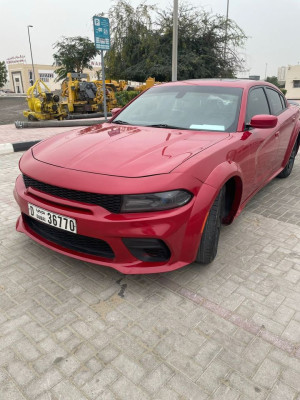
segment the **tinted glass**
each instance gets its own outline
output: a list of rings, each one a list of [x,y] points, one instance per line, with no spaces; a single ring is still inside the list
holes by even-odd
[[[272,112],[272,114],[277,115],[281,113],[283,109],[283,106],[280,97],[281,97],[279,93],[278,93],[274,90],[267,88],[267,94],[270,104]]]
[[[170,125],[181,129],[215,131],[225,131],[227,132],[236,130],[240,107],[242,89],[238,88],[207,86],[198,86],[190,84],[191,85],[161,86],[153,87],[143,94],[132,103],[123,111],[118,116],[114,122],[120,120],[128,123],[132,125],[148,126],[155,125]]]
[[[247,112],[246,119],[246,123],[250,123],[252,117],[256,115],[269,114],[270,114],[270,112],[268,104],[264,90],[261,88],[257,88],[252,90],[251,90],[248,97]]]

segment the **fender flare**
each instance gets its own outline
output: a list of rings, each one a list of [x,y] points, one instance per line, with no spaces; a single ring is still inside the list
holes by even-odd
[[[205,184],[209,185],[217,189],[217,193],[231,178],[234,178],[235,186],[235,191],[233,200],[230,211],[223,221],[224,224],[230,224],[233,220],[237,213],[241,202],[243,187],[242,173],[239,167],[235,162],[229,161],[225,161],[217,166],[209,175],[205,180]],[[213,204],[214,198],[211,204]]]

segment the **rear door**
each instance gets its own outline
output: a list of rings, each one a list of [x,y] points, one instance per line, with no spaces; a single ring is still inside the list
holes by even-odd
[[[278,116],[278,127],[276,133],[279,139],[278,148],[275,164],[278,170],[282,165],[290,139],[296,123],[297,123],[296,113],[293,107],[288,107],[285,99],[279,92],[272,88],[266,86],[266,92],[267,96],[270,106],[272,114]]]

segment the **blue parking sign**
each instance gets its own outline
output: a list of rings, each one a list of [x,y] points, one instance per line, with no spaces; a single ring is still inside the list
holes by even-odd
[[[95,16],[93,18],[94,38],[95,46],[97,50],[109,50],[110,48],[110,31],[109,20],[108,18]]]

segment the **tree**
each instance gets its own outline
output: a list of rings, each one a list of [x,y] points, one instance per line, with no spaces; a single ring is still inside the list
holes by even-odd
[[[2,88],[5,84],[7,81],[7,75],[8,75],[5,62],[3,61],[4,62],[0,62],[0,88]]]
[[[53,48],[58,50],[53,55],[54,60],[54,64],[58,67],[55,71],[57,75],[57,80],[60,80],[66,78],[68,72],[73,72],[82,73],[84,68],[92,69],[90,62],[98,53],[93,42],[87,38],[78,36],[76,37],[65,37],[60,41],[56,42],[53,47]]]
[[[273,76],[269,77],[269,76],[264,80],[267,82],[271,83],[279,88],[283,87],[284,85],[283,86],[279,84],[278,78],[275,76]]]
[[[152,76],[161,81],[167,81],[171,79],[173,12],[172,8],[162,11],[148,5],[142,4],[135,9],[125,0],[118,0],[109,11],[111,26],[111,50],[106,53],[105,60],[108,74],[111,78],[144,81],[148,76]],[[178,58],[178,79],[224,77],[233,77],[242,67],[244,60],[238,55],[238,49],[244,44],[246,37],[243,31],[230,19],[227,23],[227,34],[225,38],[226,19],[222,16],[212,14],[184,3],[179,9]],[[226,42],[226,56],[223,55]]]

